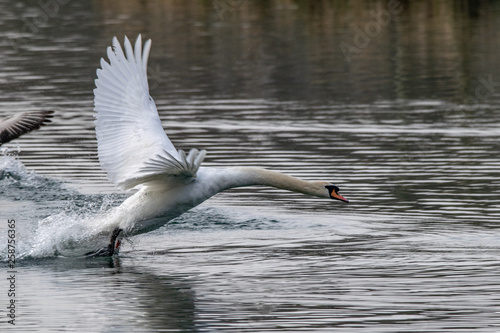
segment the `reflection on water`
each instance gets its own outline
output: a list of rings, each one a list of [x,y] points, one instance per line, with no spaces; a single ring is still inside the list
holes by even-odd
[[[500,77],[498,22],[500,7],[496,1],[402,1],[391,11],[388,1],[307,1],[303,0],[181,2],[177,1],[96,0],[89,2],[1,2],[0,33],[0,116],[28,110],[55,109],[54,123],[1,148],[19,157],[0,156],[0,217],[17,219],[18,253],[34,250],[34,239],[45,231],[47,244],[55,244],[70,233],[76,233],[78,220],[119,204],[126,196],[108,183],[97,162],[92,108],[95,71],[113,35],[134,37],[139,33],[153,40],[149,69],[150,87],[165,128],[176,147],[207,149],[207,166],[244,165],[261,166],[310,180],[323,179],[336,183],[352,203],[343,205],[267,188],[238,189],[223,193],[157,231],[126,240],[119,262],[50,257],[52,252],[35,252],[19,264],[19,326],[15,328],[27,331],[85,330],[107,332],[138,331],[230,332],[287,331],[397,332],[454,331],[494,332],[499,329],[498,243],[499,195]],[[3,259],[6,252],[6,226],[0,223],[0,247]],[[55,223],[42,228],[41,220]]]
[[[195,294],[187,277],[161,276],[149,272],[147,266],[138,269],[121,267],[121,260],[105,258],[89,260],[57,259],[47,259],[40,262],[26,262],[21,269],[23,279],[37,282],[37,288],[29,289],[22,295],[25,300],[24,308],[38,309],[35,313],[29,315],[22,325],[26,327],[42,327],[46,330],[58,330],[62,327],[70,331],[117,332],[134,330],[139,332],[163,330],[179,330],[189,332],[197,331],[194,324],[195,314]]]

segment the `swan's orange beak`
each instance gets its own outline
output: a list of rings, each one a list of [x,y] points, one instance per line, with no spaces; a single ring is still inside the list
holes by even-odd
[[[337,192],[341,191],[340,190],[337,186],[330,184],[328,185],[327,185],[324,187],[328,190],[330,198],[333,199],[339,200],[344,202],[349,203],[349,200],[348,200]]]
[[[330,195],[332,199],[336,199],[344,202],[349,203],[349,200],[344,197],[336,192],[334,191],[333,190],[330,194]]]

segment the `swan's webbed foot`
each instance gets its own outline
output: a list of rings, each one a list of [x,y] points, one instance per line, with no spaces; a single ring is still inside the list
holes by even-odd
[[[102,248],[95,251],[88,252],[84,255],[87,257],[106,257],[116,255],[120,252],[119,251],[122,241],[122,233],[123,229],[117,227],[117,228],[114,229],[110,238],[110,242],[107,247]]]

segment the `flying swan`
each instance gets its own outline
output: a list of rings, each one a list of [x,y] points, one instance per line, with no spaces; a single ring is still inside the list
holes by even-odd
[[[107,174],[107,178],[123,190],[138,190],[119,206],[113,209],[100,231],[111,233],[109,245],[105,248],[86,254],[92,256],[117,254],[123,236],[147,232],[160,227],[170,220],[180,215],[218,193],[230,188],[257,185],[265,185],[318,197],[336,199],[347,203],[349,201],[339,194],[339,188],[329,182],[305,181],[280,173],[255,167],[240,167],[218,168],[201,166],[206,150],[191,149],[187,154],[182,150],[176,150],[164,131],[154,102],[149,93],[147,77],[147,63],[152,40],[146,41],[143,48],[140,34],[133,47],[127,37],[124,38],[124,50],[115,36],[112,41],[113,46],[106,49],[109,63],[101,58],[101,68],[97,70],[94,93],[96,134],[98,143],[98,155],[101,167]]]

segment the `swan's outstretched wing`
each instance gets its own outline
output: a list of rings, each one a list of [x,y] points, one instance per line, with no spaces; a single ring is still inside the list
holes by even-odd
[[[38,128],[47,123],[52,121],[48,118],[52,118],[53,111],[35,111],[31,112],[25,112],[14,115],[0,120],[0,145],[1,145],[19,137],[20,136]]]
[[[140,184],[155,181],[168,181],[169,176],[176,176],[195,177],[196,173],[203,158],[186,159],[184,153],[178,153],[164,131],[154,102],[149,93],[147,78],[147,62],[151,45],[151,40],[146,41],[143,48],[140,34],[133,48],[126,36],[124,43],[124,52],[116,37],[113,38],[113,48],[108,47],[107,52],[109,63],[101,58],[101,69],[97,69],[96,89],[94,89],[96,118],[96,130],[99,160],[102,168],[107,174],[109,179],[123,189],[130,189]],[[204,155],[196,151],[195,157]],[[192,166],[195,161],[197,166]]]

